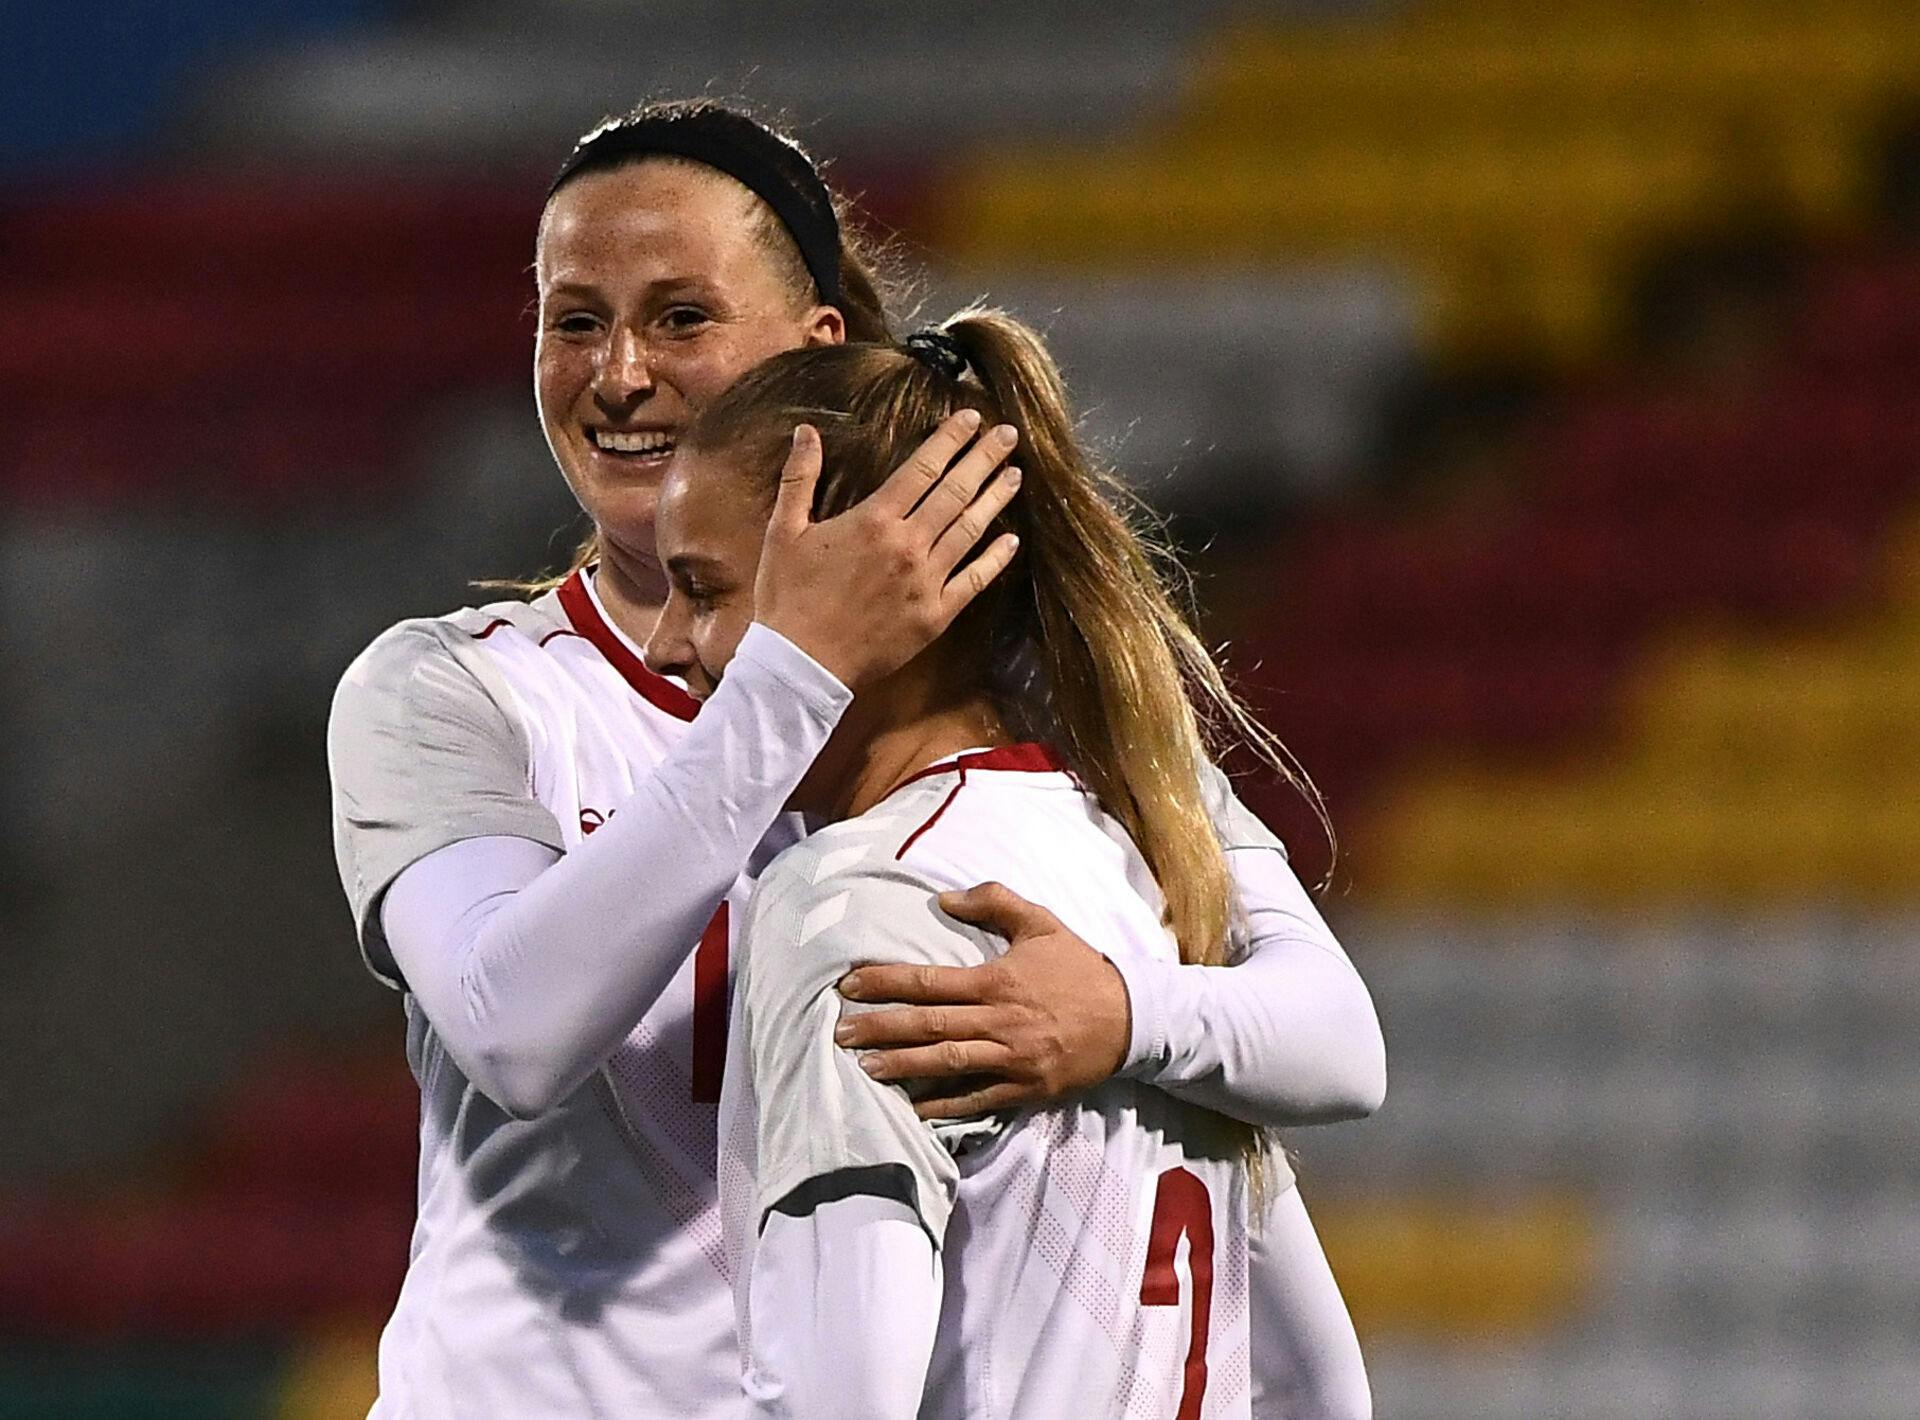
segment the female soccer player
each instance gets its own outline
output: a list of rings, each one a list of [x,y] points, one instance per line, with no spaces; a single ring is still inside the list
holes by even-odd
[[[381,1346],[381,1414],[486,1416],[534,1413],[723,1414],[738,1406],[737,1360],[715,1202],[714,1108],[727,1012],[729,887],[776,846],[780,810],[857,687],[910,660],[1007,561],[1005,539],[963,561],[1013,489],[989,477],[1011,447],[1010,433],[955,418],[852,516],[815,524],[790,516],[767,538],[758,578],[759,613],[727,684],[699,713],[682,688],[647,671],[637,654],[664,597],[651,531],[659,481],[680,431],[695,409],[768,353],[886,332],[873,274],[842,233],[831,195],[799,149],[756,122],[708,104],[647,109],[586,136],[555,182],[539,232],[536,397],[554,459],[595,525],[574,573],[543,595],[401,624],[378,639],[343,678],[330,730],[337,855],[370,966],[406,994],[409,1057],[423,1090],[420,1214],[407,1280]],[[941,1023],[910,1012],[896,1038],[949,1041],[970,1071],[976,1045],[993,1044],[1006,1087],[1027,1095],[1092,1083],[1123,1061],[1143,1078],[1219,1095],[1262,1123],[1364,1113],[1378,1097],[1378,1032],[1363,988],[1311,914],[1296,922],[1279,895],[1252,890],[1256,942],[1229,991],[1206,975],[1116,974],[1099,955],[1026,905],[979,893],[1023,937],[974,997],[990,1003]],[[791,506],[806,509],[820,452],[803,440],[791,465]]]
[[[1150,557],[1076,447],[1058,376],[1038,339],[1011,318],[975,311],[897,346],[840,344],[776,356],[712,401],[684,434],[661,496],[657,537],[671,592],[649,643],[649,664],[716,694],[748,623],[763,525],[774,509],[785,448],[796,423],[818,421],[829,462],[814,511],[827,517],[859,506],[905,449],[963,408],[1019,427],[1026,491],[1002,516],[1023,554],[925,653],[857,694],[795,793],[794,805],[833,823],[765,868],[746,917],[723,1117],[721,1178],[752,1414],[790,1418],[1249,1415],[1249,1172],[1275,1190],[1292,1183],[1254,1129],[1130,1080],[1112,1079],[1067,1105],[936,1128],[919,1120],[907,1092],[869,1077],[836,1043],[839,980],[858,961],[975,965],[994,954],[984,934],[940,911],[938,898],[988,876],[1010,882],[1116,956],[1217,966],[1227,955],[1234,886],[1202,785],[1201,711],[1219,711],[1265,746],[1155,574]]]

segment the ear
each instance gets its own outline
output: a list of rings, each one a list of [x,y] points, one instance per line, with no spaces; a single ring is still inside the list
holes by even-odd
[[[816,307],[810,312],[803,344],[810,346],[843,344],[847,340],[845,318],[837,308],[823,305]]]

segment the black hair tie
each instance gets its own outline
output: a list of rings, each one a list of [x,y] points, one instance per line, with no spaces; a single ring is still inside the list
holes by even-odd
[[[957,382],[964,376],[969,366],[968,356],[958,341],[947,331],[932,326],[913,333],[906,337],[903,348],[935,372]]]

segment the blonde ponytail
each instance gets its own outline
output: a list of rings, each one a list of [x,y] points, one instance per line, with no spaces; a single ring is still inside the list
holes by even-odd
[[[1018,532],[1022,549],[1009,570],[964,612],[942,639],[956,665],[971,666],[978,690],[994,695],[1008,665],[1028,668],[1026,695],[1002,702],[1002,714],[1013,723],[1038,721],[1106,811],[1125,827],[1161,889],[1167,924],[1186,963],[1222,964],[1237,936],[1232,882],[1201,784],[1209,752],[1240,741],[1305,795],[1327,827],[1320,796],[1276,739],[1239,703],[1179,603],[1174,561],[1149,534],[1141,505],[1111,474],[1088,461],[1075,436],[1060,371],[1035,333],[1006,313],[976,307],[910,340],[911,350],[885,343],[814,347],[774,356],[709,404],[682,437],[682,448],[717,454],[770,505],[794,425],[811,422],[821,433],[825,470],[815,494],[815,517],[833,516],[870,495],[944,418],[963,407],[1020,431],[1013,461],[1024,471],[1022,490],[993,530]],[[1223,1121],[1248,1160],[1257,1192],[1264,1177],[1263,1131],[1235,1121]]]
[[[974,307],[914,343],[939,352],[926,358],[887,343],[812,347],[772,357],[714,400],[682,436],[683,448],[726,453],[728,465],[756,479],[769,503],[794,424],[810,422],[821,431],[825,470],[815,496],[815,516],[831,516],[866,498],[943,418],[963,407],[1018,429],[1023,488],[998,525],[1020,534],[1021,551],[1014,564],[945,634],[955,655],[971,660],[987,692],[993,675],[1014,662],[1030,666],[1040,715],[1032,703],[1005,706],[1010,719],[1041,719],[1085,784],[1129,833],[1162,890],[1168,924],[1187,963],[1222,964],[1234,927],[1231,879],[1201,785],[1209,752],[1241,742],[1305,795],[1326,824],[1320,797],[1280,744],[1238,701],[1174,595],[1173,559],[1147,533],[1141,505],[1112,474],[1089,463],[1075,436],[1060,372],[1037,335],[1004,312]]]

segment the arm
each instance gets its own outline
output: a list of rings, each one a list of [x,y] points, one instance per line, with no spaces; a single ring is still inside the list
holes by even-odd
[[[596,834],[562,857],[559,827],[529,790],[526,732],[430,629],[407,624],[377,641],[343,678],[329,729],[337,855],[369,965],[391,984],[410,988],[468,1078],[510,1113],[535,1114],[559,1101],[602,1061],[664,989],[846,706],[849,685],[888,673],[935,638],[1013,555],[1006,536],[964,563],[979,536],[1012,497],[1017,480],[992,476],[1011,447],[1006,438],[971,438],[978,421],[954,418],[929,437],[877,495],[849,513],[815,524],[806,516],[819,470],[818,438],[797,439],[767,533],[756,593],[760,624],[748,632],[726,677],[676,749]]]
[[[370,957],[386,953],[461,1069],[480,1091],[517,1117],[538,1114],[564,1098],[606,1057],[664,990],[834,726],[849,697],[837,681],[775,632],[752,628],[721,685],[673,751],[594,834],[565,854],[528,838],[486,833],[437,848],[398,873],[367,930]]]
[[[1249,1268],[1253,1420],[1370,1420],[1372,1409],[1370,1386],[1353,1324],[1297,1188],[1289,1188],[1272,1201],[1264,1224],[1253,1233]]]
[[[1279,851],[1241,846],[1227,855],[1248,917],[1251,939],[1247,956],[1235,966],[1208,967],[1130,959],[1116,962],[1133,1006],[1125,1071],[1187,1100],[1251,1122],[1278,1126],[1323,1123],[1367,1116],[1380,1106],[1385,1090],[1385,1046],[1378,1019],[1366,987]]]
[[[1203,769],[1203,784],[1246,922],[1248,949],[1237,966],[1211,967],[1116,960],[1127,985],[1132,1012],[1125,1072],[1190,1101],[1259,1125],[1282,1126],[1335,1122],[1370,1115],[1385,1098],[1385,1045],[1376,1012],[1364,983],[1292,871],[1282,842],[1237,798],[1222,771],[1210,764]]]
[[[1385,1089],[1384,1039],[1366,987],[1290,869],[1279,841],[1232,796],[1218,770],[1209,770],[1214,815],[1248,922],[1249,944],[1239,964],[1217,967],[1106,958],[1045,912],[995,883],[941,898],[947,912],[1011,939],[1009,950],[970,973],[862,967],[841,988],[851,1001],[908,1001],[912,1007],[848,1018],[839,1039],[845,1047],[872,1049],[868,1063],[883,1080],[993,1075],[991,1081],[919,1100],[924,1117],[945,1118],[1059,1097],[1123,1071],[1191,1101],[1261,1126],[1303,1125],[1364,1116],[1379,1106]]]
[[[910,1420],[918,1411],[937,1330],[941,1296],[940,1259],[912,1207],[895,1199],[855,1193],[796,1215],[778,1208],[769,1214],[755,1250],[749,1284],[750,1354],[743,1374],[751,1415],[769,1420]]]
[[[998,1125],[931,1126],[917,1117],[903,1088],[876,1082],[831,1041],[840,1006],[835,984],[855,955],[919,964],[976,963],[987,953],[986,939],[939,913],[931,889],[871,850],[877,841],[835,833],[831,844],[817,838],[789,851],[763,875],[742,925],[747,948],[739,987],[752,1098],[759,1100],[753,1180],[747,1185],[722,1177],[724,1211],[729,1187],[751,1186],[760,1235],[750,1250],[745,1375],[754,1415],[811,1420],[845,1416],[910,1417],[918,1411],[941,1308],[939,1253],[960,1177],[946,1141]]]

